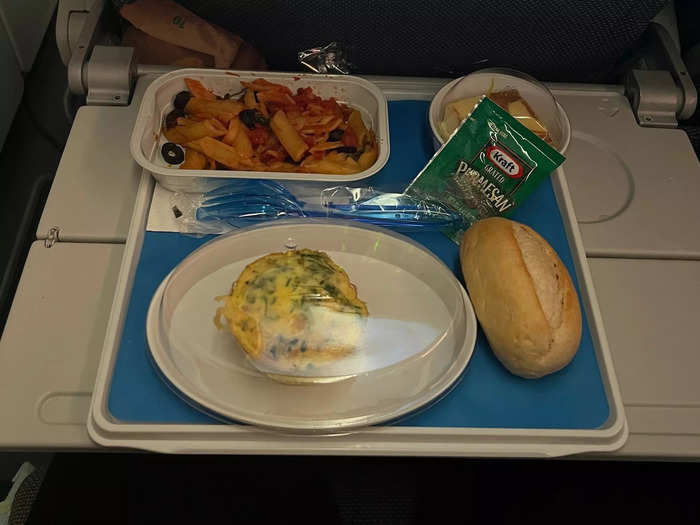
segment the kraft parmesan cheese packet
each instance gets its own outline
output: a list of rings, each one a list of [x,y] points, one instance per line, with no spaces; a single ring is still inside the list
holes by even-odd
[[[483,97],[471,113],[455,131],[408,187],[405,193],[426,200],[438,201],[456,211],[464,218],[466,227],[480,219],[492,216],[508,216],[534,189],[537,185],[564,161],[565,157],[487,97]],[[456,242],[460,240],[465,228],[460,228],[444,232]]]

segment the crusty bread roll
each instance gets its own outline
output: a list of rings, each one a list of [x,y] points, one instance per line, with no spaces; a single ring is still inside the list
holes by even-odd
[[[577,351],[581,337],[582,321],[578,299],[569,274],[554,250],[542,237],[529,227],[507,219],[494,217],[479,221],[467,230],[462,240],[460,254],[463,275],[478,319],[495,354],[504,366],[514,374],[527,378],[538,378],[561,369],[569,363]]]

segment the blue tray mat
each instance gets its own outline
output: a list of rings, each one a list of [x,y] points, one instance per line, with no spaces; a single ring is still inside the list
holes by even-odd
[[[581,344],[576,357],[564,370],[538,380],[525,380],[512,375],[497,361],[480,329],[473,355],[465,373],[450,393],[427,408],[395,423],[403,426],[569,429],[595,429],[604,424],[609,416],[609,407],[587,322],[584,315],[584,326]],[[215,419],[193,408],[170,390],[155,371],[149,359],[145,331],[146,314],[152,296],[163,279],[186,256],[209,239],[164,232],[146,232],[109,392],[108,406],[112,416],[123,422],[142,423],[221,423]],[[431,136],[427,121],[428,102],[418,101],[397,101],[389,103],[391,155],[387,165],[367,183],[383,191],[401,191],[432,155]],[[570,272],[575,284],[579,288],[565,232],[550,179],[540,185],[528,200],[518,209],[513,218],[531,226],[550,242]],[[462,279],[459,267],[458,247],[439,233],[416,233],[409,236],[432,250]]]

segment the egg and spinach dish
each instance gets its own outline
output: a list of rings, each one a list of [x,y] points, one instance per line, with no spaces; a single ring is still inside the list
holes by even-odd
[[[306,374],[313,373],[316,369],[353,353],[361,342],[368,313],[366,305],[359,297],[346,272],[322,252],[303,249],[269,254],[249,264],[232,286],[231,294],[223,297],[224,305],[217,310],[215,321],[218,328],[228,327],[243,349],[258,367],[269,370]]]

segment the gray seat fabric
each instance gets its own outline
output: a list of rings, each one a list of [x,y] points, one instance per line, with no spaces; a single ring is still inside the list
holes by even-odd
[[[543,80],[590,82],[609,80],[615,71],[615,66],[636,43],[650,21],[668,0],[446,0],[439,1],[303,0],[288,1],[271,0],[177,0],[183,5],[203,17],[243,37],[258,47],[267,59],[271,69],[298,70],[297,51],[338,40],[348,46],[356,72],[364,74],[455,76],[489,66],[507,66],[525,71]]]
[[[8,525],[25,525],[31,513],[35,501],[37,497],[46,474],[46,467],[40,466],[29,475],[21,484],[15,496],[9,518]]]

